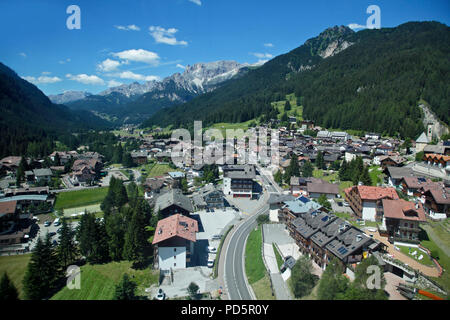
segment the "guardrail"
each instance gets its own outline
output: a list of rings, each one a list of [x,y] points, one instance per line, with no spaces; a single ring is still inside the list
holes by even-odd
[[[220,261],[220,257],[222,247],[225,240],[230,231],[233,229],[234,225],[231,225],[222,237],[222,238],[218,247],[216,256],[217,258],[218,256]],[[214,265],[213,270],[213,279],[217,278],[218,274],[218,268],[219,262],[218,260]]]

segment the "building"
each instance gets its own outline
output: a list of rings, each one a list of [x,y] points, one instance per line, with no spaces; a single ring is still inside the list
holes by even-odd
[[[381,221],[382,215],[382,206],[381,199],[387,199],[395,200],[399,199],[397,192],[394,188],[388,188],[369,186],[354,186],[344,190],[346,199],[352,209],[357,216],[365,220],[376,221]]]
[[[222,208],[225,206],[224,201],[224,196],[222,191],[212,184],[209,184],[199,190],[198,194],[196,194],[193,198],[194,203],[196,208],[200,210],[207,208]]]
[[[387,168],[386,167],[390,166],[391,167],[401,167],[406,161],[407,160],[403,157],[399,156],[391,156],[387,155],[389,156],[379,156],[378,158],[379,166],[380,164],[383,170]]]
[[[226,195],[230,195],[234,197],[247,197],[251,198],[253,194],[253,184],[256,177],[255,169],[253,165],[231,165],[223,167],[224,174],[223,183],[223,193]]]
[[[199,230],[197,221],[188,217],[178,214],[176,214],[159,221],[156,227],[154,238],[152,243],[154,246],[154,260],[155,268],[158,268],[163,271],[169,271],[173,269],[179,269],[191,266],[194,253],[194,244],[196,241],[196,234]]]
[[[43,168],[45,169],[35,169],[34,168],[33,173],[36,183],[41,183],[43,182],[48,183],[51,181],[52,175],[52,170],[48,168]]]
[[[417,204],[401,199],[396,200],[382,199],[383,215],[383,225],[386,229],[389,236],[394,237],[394,240],[399,241],[415,241],[419,242],[419,235],[420,231],[418,223],[426,221],[425,213],[421,203],[417,203]]]
[[[195,211],[190,200],[190,199],[182,194],[181,190],[177,189],[173,189],[161,195],[157,198],[155,203],[154,212],[159,212],[163,217],[167,217],[176,214],[180,214],[188,216]]]
[[[393,167],[387,166],[383,172],[385,175],[385,183],[392,187],[399,187],[403,178],[406,177],[410,177],[414,176],[414,173],[412,169],[408,167]]]
[[[149,156],[149,154],[147,151],[141,150],[139,151],[134,151],[130,153],[133,163],[136,163],[134,164],[139,165],[146,164]]]
[[[6,201],[0,202],[0,253],[4,253],[14,251],[24,251],[23,247],[19,245],[27,241],[32,225],[31,214],[23,214],[19,208],[16,200]],[[17,246],[14,248],[8,248],[11,246]]]
[[[324,210],[321,205],[316,202],[309,199],[303,196],[301,196],[292,201],[285,201],[284,204],[278,213],[278,217],[279,221],[288,225],[293,220],[303,214],[321,210]]]
[[[434,185],[438,185],[431,180],[427,178],[415,177],[416,176],[412,177],[405,177],[401,180],[400,185],[401,189],[409,196],[421,197],[422,193],[421,193],[420,189],[424,188],[433,187]]]
[[[325,195],[328,199],[332,199],[337,197],[339,194],[339,185],[335,184],[332,184],[321,180],[321,182],[320,183],[316,182],[308,182],[307,185],[307,189],[309,197],[315,199],[319,198],[321,195]]]
[[[441,187],[429,188],[423,192],[423,206],[427,214],[433,219],[439,220],[440,219],[447,219],[450,215],[450,188],[443,186]]]
[[[427,135],[424,131],[418,138],[415,142],[416,142],[416,153],[422,152],[427,145],[432,141],[430,140],[429,140]]]

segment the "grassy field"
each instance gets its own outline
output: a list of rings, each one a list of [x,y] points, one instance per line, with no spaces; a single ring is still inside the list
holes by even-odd
[[[224,139],[226,139],[226,131],[227,129],[232,130],[237,130],[241,129],[245,132],[249,127],[250,123],[254,122],[257,123],[257,120],[250,120],[245,122],[239,123],[219,123],[213,124],[210,128],[218,129],[221,130]]]
[[[313,173],[313,177],[321,179],[327,182],[332,183],[336,182],[338,179],[338,172],[335,172],[331,174],[323,170],[319,169],[314,169]]]
[[[353,184],[351,181],[341,181],[339,185],[339,189],[341,197],[344,199],[345,199],[345,196],[344,189],[348,188],[354,185]]]
[[[71,215],[76,213],[77,214],[81,212],[96,213],[102,212],[100,208],[100,204],[93,204],[95,205],[81,206],[81,207],[65,209],[64,211],[64,215],[67,217],[70,217]]]
[[[276,108],[279,112],[278,116],[279,120],[284,112],[284,108],[286,101],[289,101],[291,106],[291,110],[288,110],[287,113],[288,116],[296,116],[297,120],[303,120],[303,106],[298,106],[297,103],[297,99],[294,94],[288,94],[290,95],[286,95],[286,99],[272,103],[272,106]]]
[[[26,271],[27,266],[31,257],[31,254],[26,254],[24,255],[2,256],[0,258],[0,277],[3,276],[3,273],[6,272],[13,283],[19,292],[19,298],[24,299],[22,290],[23,288],[22,281]]]
[[[376,186],[378,183],[382,183],[383,178],[382,178],[384,174],[382,172],[380,169],[382,168],[378,166],[372,166],[370,167],[369,168],[369,176],[370,176],[372,181],[372,185]]]
[[[283,263],[284,263],[283,259],[277,249],[274,243],[272,243],[273,248],[277,262],[277,263],[279,270],[280,270]]]
[[[58,210],[69,208],[75,208],[90,205],[101,203],[105,197],[108,191],[107,187],[103,188],[99,188],[80,190],[68,192],[62,192],[57,195],[55,206],[55,209]]]
[[[112,300],[114,293],[116,284],[121,280],[123,274],[127,273],[133,281],[138,284],[137,295],[145,295],[145,289],[158,282],[158,271],[149,269],[139,270],[135,270],[131,268],[132,262],[124,261],[120,262],[113,262],[101,265],[86,265],[81,267],[81,289],[77,290],[76,289],[70,290],[65,287],[53,296],[50,300]]]
[[[168,172],[177,171],[177,170],[172,168],[168,165],[164,164],[155,164],[148,172],[148,178],[159,176],[162,176],[168,173]]]
[[[266,269],[262,257],[262,234],[261,229],[259,226],[257,229],[252,231],[249,236],[247,240],[245,251],[245,269],[249,284],[253,284],[264,277],[266,274]]]
[[[411,258],[424,265],[429,266],[434,266],[433,262],[431,260],[427,254],[416,248],[415,247],[399,246],[401,252]],[[421,255],[423,256],[422,260],[419,260],[416,258],[420,256]],[[415,251],[417,252],[416,256],[414,256],[410,253],[412,253]]]
[[[272,291],[270,286],[270,282],[269,275],[265,273],[264,277],[253,284],[252,285],[253,290],[256,296],[257,300],[275,300],[276,298],[273,294],[272,296]]]

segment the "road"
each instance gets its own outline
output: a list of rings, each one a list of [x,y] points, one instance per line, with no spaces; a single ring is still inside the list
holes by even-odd
[[[251,300],[255,299],[247,281],[245,273],[245,263],[244,259],[245,253],[245,243],[247,238],[250,233],[257,225],[256,219],[260,214],[268,213],[269,209],[267,202],[266,202],[270,193],[279,193],[272,181],[272,184],[269,178],[263,175],[261,171],[260,171],[263,182],[268,192],[265,192],[262,198],[263,205],[255,208],[254,212],[247,212],[246,218],[237,226],[232,234],[225,251],[224,270],[224,281],[226,285],[228,296],[230,300]]]
[[[257,168],[260,174],[260,176],[266,189],[269,193],[282,193],[283,191],[273,179],[272,176],[267,174],[266,170],[262,171],[264,170],[262,168],[258,166]]]

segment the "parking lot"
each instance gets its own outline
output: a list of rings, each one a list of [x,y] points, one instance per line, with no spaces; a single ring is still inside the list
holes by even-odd
[[[353,214],[353,211],[350,206],[338,205],[338,204],[335,200],[331,199],[333,200],[329,200],[330,203],[332,207],[332,211],[336,212],[340,212]]]

